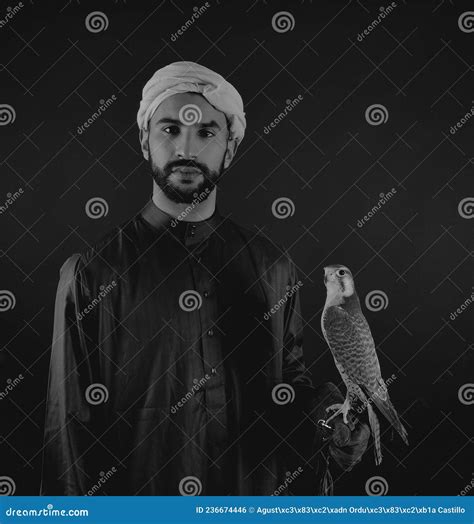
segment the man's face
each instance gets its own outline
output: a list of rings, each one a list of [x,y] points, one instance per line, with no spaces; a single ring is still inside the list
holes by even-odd
[[[224,113],[217,110],[200,94],[190,93],[180,93],[167,98],[158,107],[149,123],[148,138],[145,134],[142,139],[142,147],[148,148],[150,165],[155,182],[172,201],[179,203],[190,203],[199,195],[201,199],[206,198],[230,163],[234,151],[227,141],[228,135],[227,122]]]

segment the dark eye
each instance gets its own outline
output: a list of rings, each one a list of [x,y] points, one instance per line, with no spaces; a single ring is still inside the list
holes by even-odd
[[[180,131],[178,126],[169,126],[165,128],[163,130],[166,134],[177,135],[179,132]]]
[[[211,131],[207,130],[201,130],[199,134],[205,138],[210,138],[216,136]]]
[[[346,271],[342,269],[341,269],[337,271],[337,275],[342,277],[343,276],[346,274]]]

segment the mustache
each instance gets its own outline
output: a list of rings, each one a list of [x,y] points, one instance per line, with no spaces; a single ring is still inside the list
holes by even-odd
[[[174,168],[183,167],[188,167],[198,169],[205,175],[209,174],[209,170],[205,165],[200,163],[193,160],[175,160],[177,161],[170,162],[166,165],[164,169],[167,174],[170,174]]]

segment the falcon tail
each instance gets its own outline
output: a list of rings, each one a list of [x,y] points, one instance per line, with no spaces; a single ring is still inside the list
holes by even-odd
[[[374,446],[375,462],[378,466],[382,461],[382,456],[380,438],[380,429],[379,422],[377,416],[375,412],[370,404],[368,403],[367,408],[369,423],[374,440]]]
[[[396,411],[387,394],[386,400],[381,399],[378,395],[373,395],[372,398],[374,403],[377,407],[382,413],[385,417],[396,430],[404,441],[406,445],[408,445],[407,432],[401,422]]]

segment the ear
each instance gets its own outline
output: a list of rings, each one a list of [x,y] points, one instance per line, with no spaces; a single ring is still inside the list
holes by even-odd
[[[140,130],[139,138],[140,140],[141,148],[143,155],[146,160],[149,160],[149,148],[148,137],[149,135],[147,130],[141,129]]]
[[[225,153],[224,164],[224,169],[227,169],[231,163],[234,157],[237,150],[238,145],[236,140],[232,139],[228,139],[227,144],[227,148]]]

